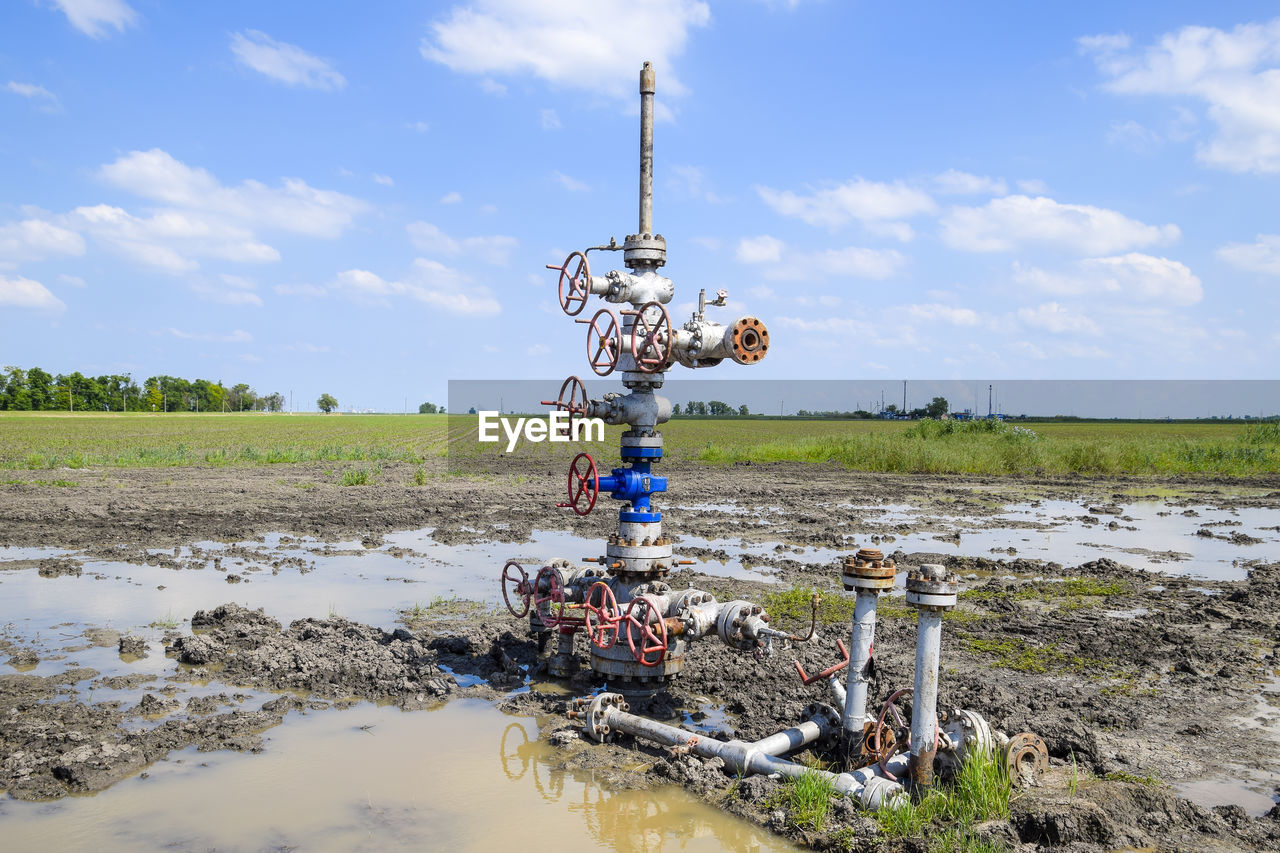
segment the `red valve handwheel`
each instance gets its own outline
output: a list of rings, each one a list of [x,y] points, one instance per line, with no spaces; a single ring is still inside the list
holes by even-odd
[[[544,566],[535,578],[532,591],[533,605],[538,611],[543,624],[549,628],[557,628],[564,619],[565,592],[562,579],[558,570],[550,566]],[[551,605],[544,610],[543,605]]]
[[[563,383],[557,399],[553,401],[542,400],[541,405],[553,406],[558,410],[562,410],[568,412],[567,425],[571,437],[573,433],[573,426],[575,419],[585,415],[589,402],[585,385],[578,376],[570,376]]]
[[[646,667],[656,667],[664,661],[667,651],[667,630],[660,601],[649,595],[642,595],[632,600],[625,613],[624,620],[627,624],[627,638],[632,655],[637,662]],[[640,644],[637,648],[637,636]]]
[[[572,460],[568,476],[568,488],[569,502],[557,506],[573,509],[579,516],[587,516],[594,507],[598,496],[599,480],[597,468],[591,456],[586,453],[580,453]],[[585,459],[585,465],[581,464]]]
[[[589,297],[590,273],[588,261],[584,253],[576,251],[570,254],[562,266],[546,265],[547,269],[559,271],[558,296],[563,311],[570,316],[575,316],[582,311]],[[578,261],[574,271],[571,275],[569,270],[576,257]]]
[[[669,314],[661,303],[652,300],[644,305],[635,312],[636,316],[631,335],[631,352],[638,370],[647,373],[659,372],[668,366],[672,352],[673,339]],[[655,309],[660,312],[660,317],[651,322],[646,314]]]
[[[504,566],[501,576],[501,582],[503,597],[507,607],[513,616],[520,618],[524,617],[529,611],[532,590],[528,583],[528,577],[522,566],[514,560],[509,560]],[[519,611],[512,603],[512,593],[519,597],[522,607]]]
[[[580,319],[575,322],[588,324],[586,345],[589,362],[592,369],[598,376],[606,376],[612,373],[617,366],[622,347],[621,326],[617,317],[611,310],[602,307],[590,321]]]
[[[585,601],[586,616],[585,621],[587,633],[593,645],[601,649],[611,648],[616,642],[619,624],[621,620],[615,596],[611,588],[602,581],[598,581],[589,588]]]

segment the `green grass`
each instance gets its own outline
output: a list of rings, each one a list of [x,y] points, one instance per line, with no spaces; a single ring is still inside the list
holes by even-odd
[[[991,657],[994,666],[1020,672],[1043,674],[1051,674],[1091,672],[1099,673],[1111,669],[1105,662],[1097,659],[1067,653],[1061,650],[1055,642],[1040,646],[1034,646],[1021,639],[985,639],[964,636],[963,642],[967,650]]]
[[[1081,606],[1079,600],[1086,597],[1106,597],[1131,594],[1133,590],[1129,583],[1122,581],[1104,581],[1092,578],[1071,577],[1058,581],[1041,581],[1023,584],[1009,589],[982,587],[962,592],[959,597],[968,601],[987,602],[999,599],[1054,601],[1060,599],[1071,601],[1075,607]]]
[[[61,479],[47,480],[38,479],[34,480],[13,479],[9,479],[0,483],[4,485],[23,485],[47,487],[57,487],[66,488],[79,486],[79,482]]]
[[[365,486],[373,484],[377,477],[381,472],[380,466],[376,466],[371,469],[362,467],[346,469],[341,476],[339,483],[342,486]]]
[[[668,458],[713,463],[790,461],[839,464],[857,470],[880,472],[1038,476],[1266,477],[1280,473],[1280,424],[1224,422],[1140,423],[1136,422],[1036,423],[923,421],[917,422],[729,418],[725,419],[677,419],[663,426]],[[2,412],[0,416],[0,469],[46,469],[104,467],[254,466],[313,462],[424,463],[451,453],[481,460],[502,458],[501,445],[476,443],[477,419],[464,415],[315,415]],[[523,445],[519,453],[568,461],[582,446],[568,443]],[[612,454],[620,427],[609,427],[604,444],[589,445],[595,455]]]
[[[779,803],[787,809],[790,821],[795,825],[817,831],[821,830],[829,808],[831,798],[834,793],[834,781],[831,777],[815,772],[805,771],[798,777],[788,779],[780,793]]]
[[[932,850],[961,851],[968,853],[983,853],[1002,849],[971,835],[971,827],[986,821],[1009,818],[1012,789],[1005,765],[990,751],[980,751],[969,754],[952,784],[935,786],[918,802],[903,801],[874,813],[874,817],[884,835],[894,838],[928,838]]]

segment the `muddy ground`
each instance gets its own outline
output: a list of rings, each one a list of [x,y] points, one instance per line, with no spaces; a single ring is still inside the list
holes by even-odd
[[[1074,567],[982,553],[960,557],[897,552],[900,567],[943,561],[961,576],[967,593],[944,627],[941,705],[973,709],[1008,733],[1030,730],[1045,738],[1054,766],[1048,778],[1014,798],[1012,819],[980,827],[982,837],[1008,848],[1098,850],[1125,848],[1274,850],[1280,847],[1280,807],[1253,818],[1238,806],[1206,807],[1177,796],[1178,785],[1230,776],[1230,767],[1280,767],[1280,749],[1261,727],[1274,724],[1260,688],[1280,676],[1280,554],[1249,562],[1246,580],[1216,583],[1137,571],[1105,558]],[[456,602],[431,608],[406,625],[366,626],[335,617],[280,624],[272,615],[214,601],[165,638],[174,669],[133,707],[87,700],[73,688],[102,679],[94,670],[72,667],[54,676],[0,675],[0,786],[15,798],[46,799],[102,789],[180,748],[261,750],[261,733],[292,712],[315,711],[364,699],[423,709],[462,694],[486,697],[508,709],[549,715],[544,731],[562,746],[562,764],[625,787],[680,783],[703,798],[817,849],[926,849],[926,840],[888,838],[867,818],[840,801],[819,832],[793,823],[771,779],[736,781],[698,758],[671,756],[636,743],[585,745],[563,717],[564,695],[521,688],[548,678],[524,623],[484,606]],[[9,486],[0,495],[0,545],[69,547],[92,559],[183,562],[147,551],[207,540],[244,541],[269,533],[361,540],[375,548],[388,531],[431,527],[436,541],[526,541],[534,529],[572,529],[581,535],[607,535],[613,513],[601,511],[582,521],[554,513],[563,466],[549,463],[516,479],[499,473],[452,476],[436,470],[415,487],[412,468],[386,468],[373,488],[339,488],[334,467],[78,471],[76,489]],[[676,464],[665,505],[668,530],[680,534],[781,543],[771,556],[754,558],[790,585],[814,586],[832,601],[841,600],[837,567],[795,560],[791,545],[813,545],[850,552],[854,544],[877,544],[891,554],[895,535],[931,530],[931,513],[963,514],[980,526],[1010,501],[1078,500],[1093,524],[1124,523],[1116,505],[1150,491],[1172,507],[1201,505],[1280,508],[1280,482],[1239,484],[1021,481],[851,474],[840,469],[787,464],[717,468]],[[832,619],[813,642],[760,662],[710,641],[695,645],[685,674],[664,693],[632,702],[633,710],[670,720],[718,706],[728,712],[717,733],[754,740],[795,722],[808,701],[830,701],[817,687],[802,688],[789,664],[794,656],[812,671],[830,663],[848,624]],[[900,605],[884,607],[875,645],[880,697],[912,680],[915,616]],[[778,587],[689,572],[681,579],[726,598],[762,599]],[[908,504],[920,511],[908,522],[888,522],[841,505]],[[226,684],[220,696],[175,700],[183,681]],[[38,560],[41,575],[79,574],[75,558]],[[0,656],[30,664],[31,649],[0,639]],[[751,517],[717,505],[725,500],[765,509]],[[598,685],[582,672],[569,683],[583,695]],[[282,692],[263,705],[239,690]],[[1086,578],[1072,594],[1052,578]],[[247,548],[252,559],[271,561],[269,552]]]

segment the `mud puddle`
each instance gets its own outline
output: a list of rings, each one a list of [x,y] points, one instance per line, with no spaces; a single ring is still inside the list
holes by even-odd
[[[267,733],[268,748],[260,755],[184,750],[99,794],[40,803],[0,800],[7,849],[36,850],[56,839],[60,848],[129,851],[160,848],[237,850],[282,849],[333,850],[440,849],[456,850],[539,849],[554,839],[554,848],[566,851],[788,851],[796,848],[747,822],[710,807],[678,787],[610,792],[592,781],[591,773],[551,769],[555,749],[538,740],[539,725],[534,717],[505,715],[484,701],[460,699],[433,711],[410,713],[366,703],[345,710],[296,716]]]

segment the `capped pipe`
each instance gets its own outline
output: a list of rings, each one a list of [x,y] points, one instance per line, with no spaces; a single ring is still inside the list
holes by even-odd
[[[938,742],[937,708],[938,679],[942,613],[954,608],[958,600],[956,580],[941,564],[925,564],[909,574],[906,583],[906,602],[918,609],[916,662],[913,698],[909,770],[912,780],[918,788],[929,788],[933,782],[933,768]]]
[[[647,235],[653,233],[652,214],[653,152],[653,111],[656,88],[655,72],[650,62],[645,61],[640,72],[639,90],[641,97],[639,222],[638,234]]]
[[[860,744],[868,717],[866,713],[867,697],[870,679],[870,667],[876,622],[876,607],[879,594],[891,590],[897,570],[892,559],[886,560],[879,549],[860,549],[854,556],[846,558],[842,578],[845,588],[856,590],[855,610],[853,614],[849,664],[842,722],[846,749],[855,751]]]

